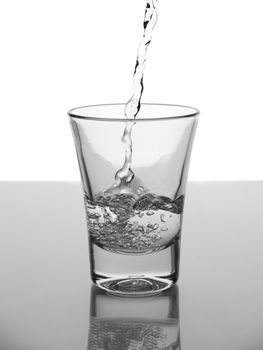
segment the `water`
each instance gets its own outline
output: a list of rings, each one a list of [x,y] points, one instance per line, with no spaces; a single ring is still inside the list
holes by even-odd
[[[160,196],[150,192],[132,170],[132,130],[136,122],[136,117],[140,110],[142,96],[144,88],[143,82],[147,51],[152,39],[153,30],[157,22],[157,0],[146,0],[146,6],[143,24],[143,37],[139,45],[137,55],[133,78],[134,88],[133,94],[125,106],[125,115],[128,120],[122,136],[122,141],[125,152],[125,159],[123,165],[115,174],[115,181],[111,187],[102,192],[95,195],[91,201],[86,195],[85,200],[89,234],[92,244],[97,247],[110,252],[133,255],[144,254],[163,250],[169,247],[169,254],[178,255],[178,243],[180,239],[180,235],[184,197],[182,196],[174,201],[168,197]],[[145,281],[137,280],[140,288]],[[96,249],[97,254],[103,253]],[[154,284],[150,282],[152,289]],[[129,288],[133,288],[129,282]],[[114,271],[119,270],[114,267]]]
[[[139,45],[137,55],[133,78],[134,90],[133,94],[125,106],[125,115],[127,119],[135,119],[140,110],[142,94],[143,94],[144,86],[143,80],[146,61],[147,51],[152,39],[152,33],[157,21],[157,10],[156,8],[157,0],[147,0],[143,25],[144,31],[142,40]],[[131,168],[132,160],[132,129],[135,123],[130,121],[126,123],[122,138],[122,141],[125,152],[125,158],[123,166],[118,171],[115,176],[115,187],[129,184],[134,179],[134,174]]]
[[[96,196],[92,201],[86,197],[85,201],[89,232],[92,242],[103,249],[119,253],[128,254],[148,253],[166,248],[175,238],[179,239],[181,224],[181,217],[184,197],[180,197],[175,201],[163,196],[158,196],[152,193],[145,192],[142,186],[135,192],[127,192],[111,191],[102,193]]]
[[[143,25],[144,31],[143,38],[140,44],[139,44],[136,62],[135,66],[133,79],[134,87],[134,92],[132,96],[126,105],[125,110],[125,114],[128,119],[135,118],[140,110],[140,104],[144,88],[143,80],[146,61],[147,51],[152,39],[152,33],[155,26],[157,22],[157,10],[156,8],[157,0],[147,0],[146,7]]]
[[[137,178],[132,170],[132,131],[135,121],[129,121],[135,119],[140,110],[141,100],[144,88],[143,80],[147,53],[152,37],[152,33],[157,21],[157,10],[156,8],[157,0],[147,0],[143,24],[144,31],[142,40],[139,46],[136,61],[133,78],[134,87],[134,91],[132,96],[125,106],[125,117],[129,119],[124,130],[122,140],[125,152],[125,158],[123,166],[116,172],[114,185],[103,193],[98,194],[92,202],[86,197],[86,206],[89,230],[90,236],[93,242],[102,248],[116,252],[125,253],[145,253],[163,249],[168,246],[176,235],[179,235],[181,219],[181,206],[178,204],[184,199],[174,202],[169,198],[158,196],[147,192],[143,183]]]

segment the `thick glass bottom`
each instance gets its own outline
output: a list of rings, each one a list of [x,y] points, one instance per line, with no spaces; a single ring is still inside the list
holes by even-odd
[[[155,294],[169,288],[177,282],[179,269],[180,243],[179,239],[175,239],[168,247],[162,250],[146,254],[123,254],[117,253],[103,249],[90,241],[91,276],[94,283],[99,287],[111,293],[125,296],[142,296]]]

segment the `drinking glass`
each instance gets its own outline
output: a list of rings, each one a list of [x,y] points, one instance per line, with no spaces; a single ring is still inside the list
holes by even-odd
[[[78,159],[84,195],[88,231],[90,255],[91,278],[99,287],[116,294],[127,295],[144,295],[157,293],[172,286],[178,280],[181,234],[186,184],[191,150],[199,112],[195,108],[175,105],[153,104],[142,104],[140,111],[135,119],[126,119],[124,114],[125,104],[109,104],[74,108],[69,113]],[[129,181],[118,183],[116,173],[126,168],[130,175]],[[131,163],[124,165],[124,160],[129,156],[129,151],[132,151]],[[129,129],[130,139],[126,138]]]

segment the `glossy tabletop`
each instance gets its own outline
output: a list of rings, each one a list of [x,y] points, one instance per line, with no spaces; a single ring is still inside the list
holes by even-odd
[[[121,298],[108,295],[92,286],[89,275],[89,253],[82,192],[80,183],[40,182],[1,182],[0,187],[0,350],[136,350],[166,349],[201,350],[263,350],[263,182],[234,182],[188,183],[182,237],[180,275],[177,287],[158,296],[145,298]]]

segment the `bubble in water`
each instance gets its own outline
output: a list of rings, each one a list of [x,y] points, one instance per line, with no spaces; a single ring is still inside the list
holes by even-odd
[[[88,215],[90,219],[96,219],[100,217],[100,214],[96,213],[91,213]]]
[[[87,203],[87,208],[90,209],[95,209],[96,207],[96,206],[90,203]]]
[[[164,214],[162,214],[161,213],[160,218],[162,222],[166,222],[166,219]]]

